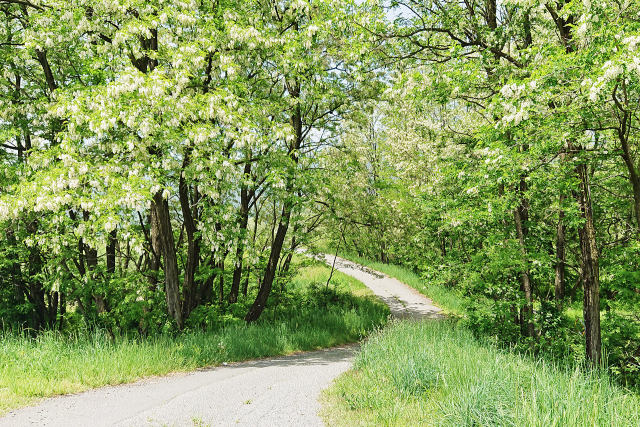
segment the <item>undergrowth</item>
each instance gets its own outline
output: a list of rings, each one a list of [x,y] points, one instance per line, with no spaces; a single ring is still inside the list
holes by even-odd
[[[640,426],[640,398],[613,384],[607,374],[599,370],[587,370],[577,367],[572,369],[541,360],[536,361],[520,353],[508,352],[478,340],[465,327],[450,321],[427,321],[423,322],[398,322],[370,338],[357,358],[354,369],[341,377],[324,396],[328,403],[323,414],[329,425],[373,425],[506,426]]]

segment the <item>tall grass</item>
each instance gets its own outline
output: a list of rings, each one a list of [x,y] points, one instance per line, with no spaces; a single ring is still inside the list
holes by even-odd
[[[503,351],[477,341],[468,330],[449,321],[428,321],[424,322],[398,322],[370,338],[357,358],[355,369],[342,376],[325,395],[329,403],[324,415],[330,425],[375,425],[506,426],[640,426],[640,398],[612,384],[608,376],[602,372],[563,368],[543,361],[535,361],[523,355]]]
[[[104,333],[77,333],[65,336],[54,332],[46,332],[34,337],[7,334],[0,339],[0,413],[32,402],[38,398],[77,392],[104,385],[126,383],[144,377],[183,371],[230,362],[316,349],[357,341],[387,320],[388,309],[372,298],[361,283],[345,275],[334,274],[336,284],[330,285],[342,291],[328,294],[334,299],[327,299],[325,294],[318,294],[318,283],[327,282],[328,268],[317,264],[302,269],[294,279],[294,287],[305,296],[305,305],[288,311],[284,309],[276,320],[268,318],[254,324],[233,324],[217,330],[187,332],[177,335],[160,335],[147,338],[120,336],[113,338]],[[363,296],[358,297],[347,294],[352,290]]]

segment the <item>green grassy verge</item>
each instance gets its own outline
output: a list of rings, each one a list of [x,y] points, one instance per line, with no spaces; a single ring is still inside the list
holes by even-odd
[[[430,283],[409,269],[401,266],[373,261],[351,254],[339,253],[339,256],[381,272],[389,276],[393,277],[417,290],[431,299],[439,307],[443,310],[445,314],[460,316],[464,313],[464,302],[462,296],[458,295],[454,290],[441,285]]]
[[[63,336],[57,333],[42,333],[36,338],[8,335],[1,338],[0,365],[0,414],[10,409],[29,404],[40,398],[81,391],[100,386],[130,382],[145,377],[183,371],[230,362],[316,349],[357,341],[385,322],[388,315],[387,307],[378,302],[361,282],[335,271],[329,290],[323,288],[329,273],[328,268],[315,262],[300,269],[290,284],[291,289],[282,295],[277,309],[265,314],[261,322],[249,325],[239,322],[216,330],[204,331],[193,330],[177,335],[161,335],[148,338],[119,336],[112,339],[102,333],[77,333],[71,336]]]
[[[370,338],[357,358],[354,370],[343,375],[324,395],[326,402],[323,416],[329,425],[393,425],[401,426],[424,425],[455,426],[640,426],[640,398],[615,386],[605,374],[597,372],[587,372],[580,369],[568,370],[542,361],[536,362],[525,356],[500,350],[476,340],[468,330],[449,321],[429,321],[425,322],[398,322]]]

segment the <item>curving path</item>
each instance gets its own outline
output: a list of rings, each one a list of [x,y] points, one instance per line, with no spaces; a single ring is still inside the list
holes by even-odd
[[[323,425],[317,413],[320,408],[318,401],[319,394],[339,375],[350,368],[358,345],[340,347],[288,356],[239,363],[193,372],[143,380],[132,384],[105,387],[78,394],[46,399],[36,406],[19,409],[0,419],[0,426],[209,426],[249,425],[254,426],[308,426]],[[439,317],[439,309],[421,294],[395,279],[341,258],[336,258],[336,269],[360,280],[389,305],[394,317],[429,318]],[[325,261],[332,264],[334,260],[333,255],[325,255]]]
[[[403,318],[438,318],[442,317],[441,310],[432,303],[432,301],[414,289],[394,278],[372,269],[339,257],[335,257],[335,269],[351,276],[359,280],[372,290],[378,297],[390,307],[391,312],[394,317]],[[323,260],[331,266],[334,261],[334,255],[323,255]]]

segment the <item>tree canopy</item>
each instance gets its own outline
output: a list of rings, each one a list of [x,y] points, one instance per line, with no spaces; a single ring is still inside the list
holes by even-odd
[[[629,384],[637,383],[640,370],[640,127],[639,2],[488,0],[477,1],[425,0],[256,0],[174,1],[0,0],[0,143],[0,219],[6,231],[0,238],[0,314],[5,328],[71,328],[81,324],[113,330],[149,332],[198,326],[198,313],[209,310],[255,322],[272,302],[274,289],[285,289],[293,254],[299,247],[313,247],[319,236],[339,250],[407,266],[466,298],[472,328],[536,352],[571,352],[595,364],[601,363],[603,341],[610,366]]]

